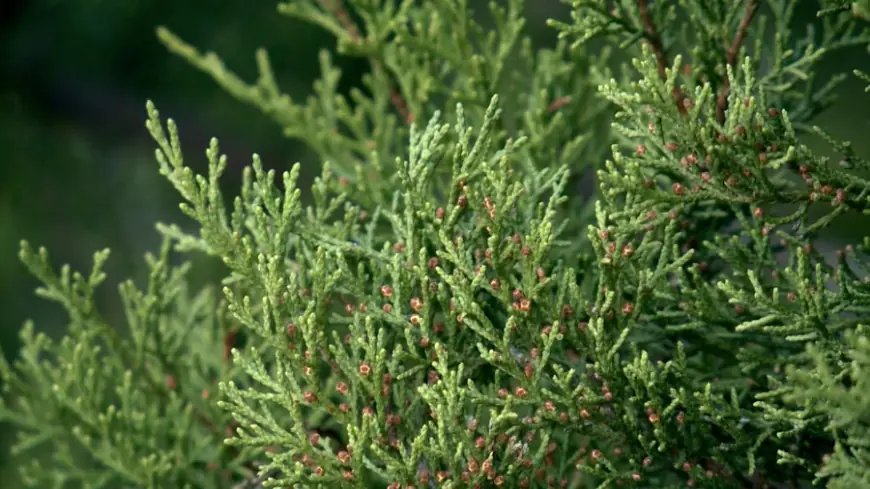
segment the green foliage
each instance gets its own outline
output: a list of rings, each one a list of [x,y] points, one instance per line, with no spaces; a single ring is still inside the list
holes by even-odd
[[[225,198],[218,184],[228,162],[212,140],[203,176],[186,166],[176,127],[149,103],[147,127],[156,142],[159,170],[184,199],[181,208],[197,226],[159,225],[165,244],[143,292],[127,281],[120,287],[130,335],[122,336],[99,316],[92,299],[107,253],[97,254],[89,277],[52,269],[47,254],[22,246],[22,260],[45,285],[39,292],[69,310],[70,334],[57,344],[25,327],[20,360],[0,365],[6,393],[0,414],[21,428],[19,452],[44,446],[53,454],[52,465],[23,470],[34,486],[189,488],[234,487],[551,487],[870,487],[868,444],[870,351],[866,320],[870,305],[870,238],[829,258],[818,248],[831,221],[870,211],[870,161],[812,124],[831,102],[841,78],[817,82],[816,65],[831,52],[870,43],[870,33],[859,28],[862,2],[821,5],[822,30],[797,40],[790,29],[795,1],[572,2],[572,22],[551,22],[562,38],[554,49],[535,51],[523,33],[522,1],[491,4],[491,30],[471,15],[464,0],[342,3],[310,0],[281,4],[278,11],[319,25],[336,35],[339,53],[367,58],[373,67],[364,87],[343,96],[328,52],[321,55],[323,77],[306,103],[295,102],[279,90],[264,52],[257,53],[259,79],[250,85],[225,68],[216,54],[202,53],[165,29],[157,31],[161,40],[243,102],[256,106],[313,149],[324,163],[307,205],[297,184],[300,166],[278,174],[254,156],[237,197]],[[189,292],[184,267],[170,266],[170,250],[218,257],[228,270],[221,299],[211,289]],[[572,184],[594,167],[599,185],[594,199],[579,198]],[[616,46],[632,59],[613,76],[609,51],[586,47],[593,40]],[[821,135],[842,158],[837,165],[806,146],[808,134]]]

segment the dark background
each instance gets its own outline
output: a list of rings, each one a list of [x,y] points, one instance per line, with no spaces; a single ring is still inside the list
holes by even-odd
[[[146,98],[154,101],[164,117],[172,117],[179,123],[187,162],[202,169],[208,138],[216,136],[231,160],[225,181],[229,190],[236,189],[241,167],[250,162],[250,153],[259,152],[267,166],[284,170],[297,161],[304,162],[303,185],[318,172],[318,163],[301,145],[282,137],[280,128],[255,110],[231,99],[208,78],[165,50],[154,35],[155,26],[164,25],[198,48],[218,52],[230,68],[250,80],[255,76],[253,53],[259,45],[268,48],[282,89],[298,99],[307,95],[317,75],[317,49],[332,46],[332,40],[317,28],[277,14],[274,0],[122,0],[0,0],[0,346],[8,359],[18,349],[17,332],[25,319],[34,318],[39,329],[56,337],[62,334],[65,321],[62,310],[33,296],[36,282],[16,259],[20,239],[50,248],[54,264],[69,263],[76,269],[88,270],[93,251],[109,246],[113,252],[107,271],[110,277],[98,296],[109,317],[121,324],[115,284],[126,277],[144,278],[143,252],[155,249],[160,241],[153,222],[187,222],[177,210],[178,196],[157,172],[152,143],[144,127]],[[861,154],[870,154],[870,96],[861,93],[861,84],[851,79],[842,89],[840,102],[816,121],[840,138],[852,140]],[[565,18],[566,8],[557,0],[529,0],[529,31],[540,45],[552,43],[556,36],[544,24],[545,17]],[[870,67],[870,56],[858,49],[838,55],[823,66],[824,73]],[[11,437],[7,426],[0,425],[0,486],[6,489],[18,488],[7,447]],[[338,58],[345,74],[345,89],[357,82],[367,65],[361,61]],[[867,233],[854,223],[837,228],[838,240],[852,240]],[[796,22],[805,23],[813,18],[817,2],[804,1]],[[203,276],[215,269],[205,265]]]

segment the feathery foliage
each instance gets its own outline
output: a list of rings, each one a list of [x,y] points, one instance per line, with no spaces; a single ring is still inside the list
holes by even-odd
[[[339,72],[327,51],[320,56],[323,74],[307,102],[294,101],[280,90],[264,51],[257,52],[258,78],[251,84],[166,29],[157,30],[161,41],[240,100],[261,110],[316,153],[324,165],[305,205],[298,184],[300,165],[278,174],[254,156],[238,196],[224,197],[218,184],[227,163],[214,139],[206,152],[208,171],[201,176],[186,166],[176,127],[149,103],[147,127],[155,141],[159,170],[182,197],[181,208],[197,226],[158,225],[165,241],[144,291],[125,281],[119,288],[127,316],[126,331],[103,320],[92,301],[108,252],[99,252],[89,275],[54,269],[46,252],[22,244],[21,259],[45,285],[37,292],[69,311],[69,335],[56,344],[27,324],[18,361],[0,363],[5,392],[0,414],[20,429],[17,451],[47,450],[52,456],[46,466],[33,462],[21,471],[34,487],[228,488],[233,487],[584,487],[799,487],[870,488],[869,237],[828,257],[816,248],[830,222],[870,211],[870,160],[814,125],[814,118],[831,104],[845,75],[819,81],[816,67],[824,57],[853,46],[870,46],[869,2],[822,2],[819,25],[800,38],[791,25],[797,3],[785,0],[571,1],[571,19],[549,22],[560,34],[556,47],[536,51],[524,32],[523,0],[491,3],[487,21],[471,16],[467,0],[390,1],[299,0],[280,4],[278,12],[319,25],[336,36],[339,54],[369,59],[372,72],[348,96],[338,93]],[[220,260],[228,272],[221,289],[188,290],[187,265],[172,267],[172,253],[202,253]],[[822,136],[843,159],[835,163],[806,146],[810,134]],[[595,196],[577,196],[576,182],[594,170],[598,187]]]

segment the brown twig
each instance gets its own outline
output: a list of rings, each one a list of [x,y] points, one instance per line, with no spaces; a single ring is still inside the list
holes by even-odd
[[[231,357],[231,352],[234,347],[237,336],[237,329],[232,329],[227,332],[223,339],[223,361],[225,365],[229,364]]]
[[[546,110],[549,112],[553,112],[557,111],[568,104],[571,100],[571,96],[562,96],[552,101],[548,106]]]
[[[726,48],[725,55],[726,65],[733,68],[742,45],[747,35],[749,26],[753,18],[758,5],[756,0],[746,0],[746,6],[735,36],[730,45]],[[716,120],[720,123],[725,122],[725,113],[728,107],[728,96],[730,92],[730,80],[726,72],[725,77],[717,95],[716,114]]]
[[[658,73],[662,80],[667,80],[667,75],[666,70],[668,65],[666,53],[659,33],[656,28],[648,8],[647,0],[638,0],[638,9],[640,18],[643,28],[645,38],[650,45],[656,58]],[[683,103],[685,96],[678,86],[674,86],[673,91],[673,96],[678,109],[681,115],[687,115],[687,110]]]
[[[325,10],[333,14],[346,31],[352,42],[359,43],[362,38],[359,29],[344,6],[342,0],[317,0],[321,7]],[[390,89],[390,101],[394,107],[399,113],[408,125],[414,120],[414,115],[408,111],[407,103],[397,88],[391,84]],[[369,59],[374,70],[380,72],[386,72],[380,62],[374,59]]]
[[[341,4],[341,0],[318,0],[318,2],[324,10],[330,11],[343,26],[352,40],[355,42],[359,41],[360,37],[360,32],[347,11]]]

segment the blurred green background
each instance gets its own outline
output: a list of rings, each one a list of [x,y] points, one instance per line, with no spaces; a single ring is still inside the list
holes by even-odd
[[[60,308],[34,297],[35,282],[16,259],[20,239],[49,247],[55,264],[70,263],[75,269],[88,270],[93,251],[107,246],[114,250],[107,270],[110,278],[98,297],[108,317],[121,324],[115,285],[124,277],[144,278],[142,254],[159,246],[154,221],[188,223],[177,210],[178,197],[157,172],[151,141],[144,128],[144,103],[152,99],[164,115],[178,121],[188,162],[202,170],[208,138],[217,136],[231,163],[224,182],[230,192],[237,187],[240,171],[256,151],[270,168],[285,169],[298,160],[304,162],[303,185],[318,172],[318,162],[300,145],[283,137],[278,127],[255,110],[236,102],[214,85],[211,80],[168,52],[155,40],[154,27],[163,24],[200,49],[217,51],[230,67],[249,80],[255,76],[253,52],[259,45],[268,48],[282,88],[296,98],[305,97],[317,75],[317,50],[331,47],[332,39],[316,28],[276,14],[274,0],[171,1],[39,0],[0,0],[0,346],[8,358],[18,349],[17,332],[25,319],[34,319],[38,328],[57,338],[63,332],[65,318]],[[838,137],[853,140],[861,153],[870,154],[869,96],[861,94],[861,85],[852,79],[843,87],[840,102],[817,121]],[[565,18],[566,8],[557,0],[529,0],[529,31],[540,45],[552,43],[556,37],[544,24],[545,17]],[[12,435],[7,426],[0,425],[0,488],[9,489],[19,487],[7,448]],[[866,52],[856,49],[827,62],[823,68],[826,73],[870,66]],[[357,83],[367,64],[358,60],[338,58],[344,73],[344,90]],[[817,3],[808,1],[797,22],[811,21]],[[855,225],[841,229],[847,240],[865,232]],[[203,276],[215,269],[205,265]]]

